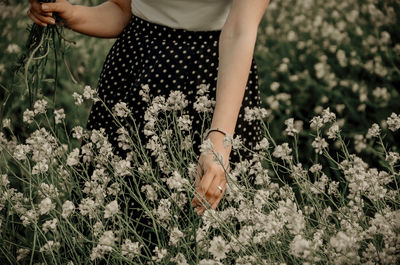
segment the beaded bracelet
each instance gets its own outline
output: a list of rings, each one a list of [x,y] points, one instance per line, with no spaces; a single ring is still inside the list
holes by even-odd
[[[223,133],[226,137],[227,133],[226,132],[218,128],[209,128],[211,129],[207,129],[205,132],[205,137],[203,138],[204,142],[208,136],[210,132],[215,131],[217,131]]]

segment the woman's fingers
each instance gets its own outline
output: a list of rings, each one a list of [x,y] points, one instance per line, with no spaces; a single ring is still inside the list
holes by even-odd
[[[202,204],[204,203],[204,199],[207,191],[204,187],[204,183],[211,183],[212,181],[213,175],[208,173],[209,174],[205,174],[201,179],[196,181],[197,183],[195,189],[195,197],[192,202],[194,208],[195,207],[203,207]]]
[[[31,6],[27,13],[30,18],[37,24],[43,26],[47,26],[47,24],[55,24],[55,21],[53,17],[52,19],[52,12],[47,12],[43,11],[41,6],[39,2],[35,0],[31,1],[30,2]]]
[[[47,24],[43,22],[34,15],[31,11],[32,10],[28,10],[27,15],[37,24],[41,26],[45,26],[43,27],[47,26]]]
[[[215,211],[219,203],[223,196],[227,182],[225,176],[222,180],[222,182],[220,177],[215,176],[213,180],[206,193],[206,199],[207,201]],[[201,214],[206,210],[203,206],[200,210],[200,214]],[[218,187],[219,185],[222,189],[222,192]]]
[[[214,183],[211,185],[217,189],[218,196],[217,194],[215,201],[212,204],[211,202],[211,206],[215,211],[217,207],[225,192],[226,186],[226,184],[227,182],[225,177],[222,182],[218,185],[214,185]],[[219,185],[222,189],[222,191],[219,189],[218,188]]]
[[[196,211],[198,214],[202,214],[205,210],[208,203],[213,209],[217,209],[216,208],[223,196],[225,190],[226,184],[226,178],[221,176],[214,173],[209,173],[204,176],[199,187],[196,188],[196,192],[199,194],[200,198],[195,198],[192,202],[193,207],[198,207]],[[222,189],[222,193],[218,187],[219,185]]]

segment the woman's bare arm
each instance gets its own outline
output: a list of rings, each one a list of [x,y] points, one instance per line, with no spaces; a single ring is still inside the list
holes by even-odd
[[[219,66],[217,82],[216,101],[211,127],[213,128],[217,127],[233,135],[244,94],[249,74],[257,35],[257,28],[270,0],[234,0],[232,6],[231,11],[223,28],[220,36],[219,49]],[[210,140],[217,145],[225,136],[217,132],[210,132]]]
[[[97,37],[110,38],[117,37],[129,22],[132,15],[130,4],[130,0],[109,0],[97,6],[90,7],[79,5],[71,5],[67,0],[58,0],[54,3],[43,3],[42,5],[38,4],[37,0],[30,0],[31,4],[31,7],[28,14],[35,23],[45,25],[51,22],[51,16],[53,12],[56,12],[60,17],[64,19],[67,27],[77,32],[91,36]]]
[[[219,62],[217,82],[216,100],[211,127],[217,127],[233,135],[244,94],[248,78],[251,65],[257,33],[257,28],[270,0],[233,0],[232,8],[220,35],[219,50]],[[195,197],[192,201],[192,206],[195,207],[198,214],[202,214],[206,210],[202,204],[205,199],[215,210],[223,196],[227,181],[225,175],[225,169],[213,161],[213,154],[205,154],[201,153],[199,162],[195,184],[197,193],[204,198]],[[223,141],[224,135],[218,132],[210,132],[209,138],[213,144],[213,151],[222,155],[224,167],[228,166],[230,152],[232,147],[224,148]],[[222,187],[222,193],[217,187]]]

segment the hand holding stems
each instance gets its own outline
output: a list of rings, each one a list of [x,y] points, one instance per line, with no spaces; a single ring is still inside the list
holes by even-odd
[[[30,0],[30,8],[27,15],[37,24],[45,27],[49,24],[55,24],[56,22],[52,16],[55,12],[63,21],[65,26],[74,31],[91,36],[105,38],[117,38],[119,35],[130,21],[132,14],[131,12],[130,1],[122,0],[109,0],[102,3],[100,5],[89,7],[81,5],[72,5],[66,0],[56,0],[56,2],[40,4],[38,0]]]
[[[49,24],[55,25],[56,21],[53,17],[53,11],[57,12],[58,16],[66,21],[70,21],[73,16],[73,9],[71,4],[65,0],[59,0],[54,3],[42,3],[36,0],[30,0],[30,8],[27,13],[30,18],[37,24],[41,26],[45,27]]]
[[[192,201],[192,206],[196,208],[196,212],[199,216],[204,213],[206,204],[209,203],[214,210],[216,209],[225,192],[227,181],[225,171],[229,173],[230,172],[229,161],[229,157],[231,150],[231,146],[224,148],[223,143],[224,135],[218,132],[211,132],[208,137],[213,144],[213,152],[221,154],[224,167],[220,164],[222,162],[215,161],[213,153],[206,154],[202,153],[199,158],[199,162],[197,168],[197,174],[195,182],[195,188],[196,190],[195,195]],[[218,187],[218,186],[222,187],[222,192]]]

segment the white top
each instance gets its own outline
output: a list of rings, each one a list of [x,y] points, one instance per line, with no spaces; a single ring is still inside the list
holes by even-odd
[[[230,10],[232,2],[232,0],[131,0],[131,10],[133,14],[147,21],[166,26],[194,31],[198,31],[221,30],[226,20]]]

